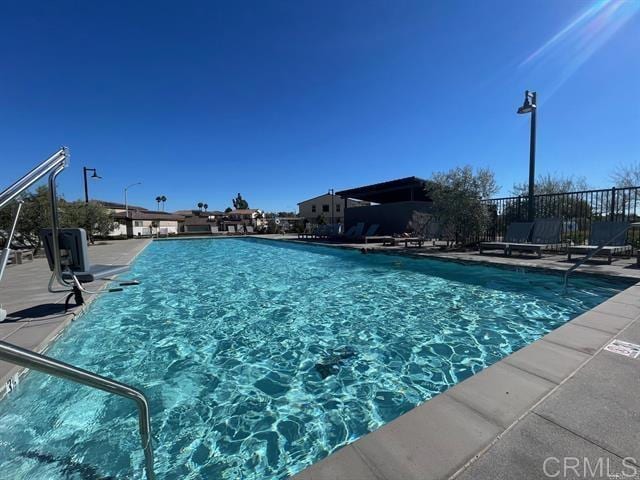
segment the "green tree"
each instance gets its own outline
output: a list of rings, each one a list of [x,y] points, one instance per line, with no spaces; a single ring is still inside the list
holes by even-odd
[[[40,233],[41,229],[50,227],[51,221],[48,194],[48,188],[44,186],[40,186],[33,192],[22,193],[23,205],[16,229],[16,234],[14,238],[15,244],[27,246],[34,249],[36,254],[40,247]],[[13,217],[14,209],[5,206],[0,212],[0,229],[8,233]]]
[[[431,179],[426,186],[426,191],[433,202],[433,217],[439,224],[443,236],[455,244],[465,245],[476,241],[489,225],[489,212],[482,200],[490,197],[495,194],[498,189],[493,172],[488,169],[480,169],[475,172],[470,165],[453,169],[447,172],[434,173]]]
[[[34,249],[37,254],[40,248],[40,231],[51,226],[50,208],[47,187],[41,185],[35,192],[22,194],[23,205],[16,229],[15,244],[22,244]],[[58,201],[58,207],[60,226],[64,228],[85,228],[90,238],[94,236],[107,236],[114,227],[114,219],[108,210],[100,204],[92,201],[86,204],[82,201],[69,202],[61,198]],[[12,208],[5,208],[0,211],[0,229],[4,231],[9,230],[13,216]]]
[[[247,209],[250,207],[249,206],[248,202],[244,199],[242,197],[240,193],[238,193],[236,198],[232,199],[232,203],[235,209]]]
[[[227,207],[224,212],[227,213],[229,213],[233,211],[234,210],[230,207]]]

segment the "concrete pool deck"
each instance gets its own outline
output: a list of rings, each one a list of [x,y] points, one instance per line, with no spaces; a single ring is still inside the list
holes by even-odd
[[[609,460],[609,473],[627,473],[640,459],[640,381],[640,360],[602,350],[614,338],[640,344],[640,285],[631,287],[538,340],[340,450],[296,475],[296,480],[313,479],[435,479],[439,478],[484,479],[545,479],[543,468],[547,459],[547,471],[554,478],[568,478],[558,473],[564,458],[577,458],[581,469],[585,467],[584,457],[588,458],[591,469],[600,458]],[[49,294],[46,287],[50,274],[45,258],[37,258],[32,262],[9,267],[0,289],[1,299],[9,313],[9,320],[0,324],[0,339],[37,351],[43,351],[82,310],[78,308],[65,316],[60,310],[65,294]],[[151,240],[106,241],[89,248],[90,258],[97,263],[129,263]],[[446,260],[490,263],[497,258],[509,266],[530,268],[529,263],[552,270],[567,269],[569,264],[550,258],[524,260],[517,257],[483,256],[477,259],[469,252]],[[640,270],[620,259],[612,265],[589,265],[589,270],[605,275],[640,279]],[[7,382],[19,369],[0,361],[0,397]],[[431,256],[433,252],[407,249],[412,255]],[[291,240],[296,237],[273,235],[260,238]],[[333,245],[359,249],[364,245]],[[623,464],[624,457],[633,457],[634,461]],[[604,475],[587,478],[608,478]]]
[[[64,303],[67,293],[51,293],[46,289],[51,274],[45,257],[37,257],[32,261],[17,265],[8,266],[0,288],[0,301],[8,313],[7,319],[0,324],[0,340],[40,353],[44,351],[49,345],[85,308],[75,306],[72,300],[69,312],[64,313]],[[92,263],[109,265],[116,264],[128,264],[152,241],[149,239],[131,239],[133,240],[101,241],[89,247],[89,255]],[[16,375],[25,369],[0,361],[0,398],[6,393],[7,382],[14,379]],[[101,288],[107,282],[94,282],[90,287],[93,291]],[[86,308],[96,295],[85,295]]]

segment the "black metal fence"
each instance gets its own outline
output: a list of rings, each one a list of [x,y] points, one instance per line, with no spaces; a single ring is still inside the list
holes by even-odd
[[[539,195],[534,195],[535,218],[559,218],[563,220],[561,240],[563,245],[579,245],[588,243],[591,223],[605,220],[630,222],[640,220],[640,187],[628,187]],[[491,199],[483,201],[490,211],[490,222],[488,228],[482,236],[481,241],[498,241],[503,239],[508,225],[513,222],[527,221],[528,211],[528,198],[524,196]],[[640,247],[640,229],[629,229],[627,240],[636,249]]]

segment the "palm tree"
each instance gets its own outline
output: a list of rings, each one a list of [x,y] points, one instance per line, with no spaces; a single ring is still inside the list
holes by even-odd
[[[165,209],[165,203],[167,199],[167,197],[163,195],[160,197],[161,199],[162,204],[163,202],[162,211],[166,210]]]
[[[157,196],[155,200],[156,200],[157,204],[157,208],[159,211],[160,207],[160,202],[162,201],[162,197],[161,196]]]
[[[205,203],[203,206],[204,211],[207,211],[208,207],[208,204]]]
[[[204,204],[201,202],[200,201],[197,205],[200,210],[201,211]]]

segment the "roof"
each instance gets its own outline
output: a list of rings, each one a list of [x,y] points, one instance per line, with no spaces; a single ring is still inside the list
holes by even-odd
[[[188,226],[205,225],[207,225],[214,222],[210,221],[208,216],[189,216],[185,218],[184,219],[184,224]]]
[[[237,209],[224,213],[227,215],[249,215],[255,213],[259,211],[258,209]]]
[[[144,211],[147,210],[146,208],[129,204],[125,206],[126,205],[121,203],[115,202],[99,200],[96,200],[96,202],[102,205],[107,208],[118,209],[125,209],[127,208],[131,210],[140,210]]]
[[[175,214],[182,215],[186,217],[195,216],[201,216],[205,217],[210,216],[219,216],[224,214],[224,212],[218,211],[211,211],[191,210],[179,210],[174,212]]]
[[[297,203],[297,205],[311,201],[319,199],[326,196],[331,196],[331,194],[327,193],[325,193],[302,201]]]
[[[184,220],[184,216],[166,212],[157,212],[145,210],[141,211],[137,210],[129,210],[127,218],[126,212],[119,212],[114,214],[114,218],[119,219],[123,219],[128,218],[134,220],[142,220],[175,221],[179,221]]]
[[[414,176],[373,184],[336,192],[336,195],[378,203],[393,203],[405,201],[430,201],[431,199],[426,195],[425,188],[427,180]]]

